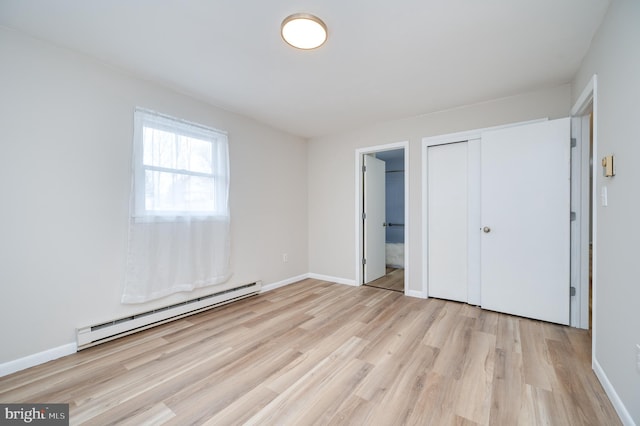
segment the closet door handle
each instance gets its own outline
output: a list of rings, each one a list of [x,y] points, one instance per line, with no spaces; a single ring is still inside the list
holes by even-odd
[[[491,228],[487,226],[486,226],[482,229],[484,233],[488,233],[491,232]]]

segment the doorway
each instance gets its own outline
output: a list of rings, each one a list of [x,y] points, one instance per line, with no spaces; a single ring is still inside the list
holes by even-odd
[[[384,266],[384,270],[382,275],[375,279],[367,279],[367,265],[365,265],[363,285],[395,291],[404,292],[404,249],[405,245],[404,232],[405,196],[404,191],[404,148],[378,152],[374,154],[377,160],[384,162],[384,188],[377,188],[382,191],[384,196],[384,217],[382,222]],[[364,243],[365,259],[370,258],[367,254],[367,241],[371,241],[369,229],[365,228],[364,233],[365,245]],[[366,171],[365,176],[364,200],[366,205],[366,199],[371,195],[367,188],[367,180]],[[369,213],[365,207],[365,214]]]
[[[398,143],[360,149],[356,151],[356,284],[363,285],[407,293],[408,271],[408,250],[407,237],[409,229],[408,214],[408,142]]]

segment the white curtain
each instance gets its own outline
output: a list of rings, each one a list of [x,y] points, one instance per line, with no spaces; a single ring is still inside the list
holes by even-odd
[[[230,278],[230,222],[228,202],[229,177],[227,136],[224,132],[138,108],[135,113],[132,190],[131,195],[127,268],[122,303],[141,303],[175,293],[224,282]]]

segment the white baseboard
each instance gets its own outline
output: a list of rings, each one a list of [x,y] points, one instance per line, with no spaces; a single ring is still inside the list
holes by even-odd
[[[71,343],[64,345],[20,358],[15,360],[0,364],[0,377],[3,377],[12,373],[45,363],[49,361],[69,355],[77,352],[77,348],[76,343]]]
[[[55,359],[72,354],[77,352],[77,343],[71,343],[20,358],[15,360],[0,364],[0,378],[12,373],[42,364]],[[309,274],[304,274],[299,276],[262,286],[260,293],[262,293],[281,287],[309,278]]]
[[[424,292],[415,290],[405,290],[405,294],[406,296],[418,298],[423,299],[427,299],[428,297]]]
[[[70,343],[54,348],[50,349],[18,359],[0,364],[0,378],[15,372],[39,365],[58,358],[72,354],[77,352],[77,343]],[[262,293],[300,281],[309,278],[317,279],[347,285],[355,286],[355,280],[351,280],[347,279],[311,273],[307,273],[280,281],[262,286],[260,293]]]
[[[266,285],[263,285],[260,293],[264,293],[293,283],[309,278],[309,274],[303,274],[298,276],[290,278],[280,281]]]
[[[345,285],[356,286],[355,280],[351,280],[342,278],[329,276],[320,274],[311,273],[307,273],[301,275],[266,285],[263,285],[260,293],[266,292],[291,284],[295,283],[308,278],[321,280]]]
[[[592,366],[594,371],[616,411],[620,418],[620,419],[625,426],[636,426],[636,424],[612,385],[607,376],[595,357],[593,359]]]
[[[355,280],[336,277],[335,277],[324,275],[313,273],[308,273],[308,278],[316,279],[331,282],[340,284],[353,286],[357,286]]]

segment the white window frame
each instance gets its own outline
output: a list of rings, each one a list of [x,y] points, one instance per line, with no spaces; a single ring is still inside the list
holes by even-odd
[[[227,133],[222,131],[143,108],[136,108],[134,115],[133,195],[133,216],[137,222],[176,221],[180,218],[199,219],[229,219],[228,201],[229,173],[228,144]],[[148,170],[190,176],[204,177],[213,179],[215,189],[225,192],[221,194],[214,194],[214,198],[219,199],[213,211],[169,210],[147,210],[145,203],[146,191],[145,172]],[[144,164],[144,144],[143,131],[145,127],[149,127],[184,136],[212,142],[212,157],[211,162],[213,169],[211,173],[199,172],[176,168],[169,168]],[[216,149],[216,144],[224,144],[220,149]],[[219,159],[216,155],[224,157]]]

